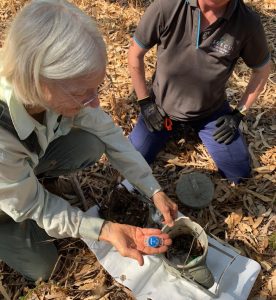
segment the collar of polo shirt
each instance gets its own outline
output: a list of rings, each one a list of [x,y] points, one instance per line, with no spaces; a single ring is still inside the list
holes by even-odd
[[[231,17],[233,13],[236,8],[238,0],[230,0],[229,4],[227,8],[223,17],[224,19],[229,20]],[[194,7],[198,7],[198,0],[186,0],[187,4],[188,2],[190,6]]]

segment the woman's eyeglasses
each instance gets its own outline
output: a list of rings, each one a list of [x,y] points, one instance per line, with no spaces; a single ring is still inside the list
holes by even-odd
[[[82,107],[86,107],[89,104],[98,99],[98,92],[94,92],[93,95],[92,95],[85,99],[81,101],[76,100],[74,96],[69,93],[62,87],[62,89],[66,94],[67,95],[76,103],[80,106]]]
[[[98,94],[96,91],[93,95],[86,99],[83,99],[85,100],[78,102],[80,101],[75,100],[73,96],[71,95],[70,95],[74,101],[83,107],[85,107],[89,104],[96,100],[97,98],[98,100]]]

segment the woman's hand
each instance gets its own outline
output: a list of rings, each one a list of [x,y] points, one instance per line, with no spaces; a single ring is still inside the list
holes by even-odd
[[[171,227],[172,226],[174,225],[174,220],[177,216],[178,211],[178,207],[177,204],[172,201],[164,192],[160,191],[161,192],[158,192],[152,196],[152,199],[156,207],[162,214],[164,218],[164,223]]]
[[[143,255],[148,254],[159,254],[167,251],[168,247],[172,242],[168,234],[163,233],[158,229],[142,228],[124,224],[113,223],[108,221],[103,224],[99,239],[111,243],[118,251],[121,255],[125,257],[129,257],[137,260],[140,266],[144,265]],[[144,241],[150,236],[155,236],[163,240],[163,242],[161,246],[157,248],[148,247]]]

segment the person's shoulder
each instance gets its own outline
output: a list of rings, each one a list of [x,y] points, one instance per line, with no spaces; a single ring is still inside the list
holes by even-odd
[[[157,3],[159,11],[161,12],[166,23],[166,20],[170,20],[171,16],[174,15],[178,15],[183,9],[186,4],[187,6],[187,1],[183,0],[155,0]]]
[[[238,10],[239,15],[241,19],[245,22],[248,28],[250,27],[251,29],[255,27],[253,26],[258,26],[261,22],[260,15],[251,7],[246,4],[245,4],[243,0],[237,0]],[[254,27],[251,27],[252,26]]]
[[[163,10],[167,10],[174,9],[174,8],[179,6],[180,5],[184,5],[185,3],[185,1],[181,0],[155,0],[155,2],[159,2],[158,3]]]
[[[182,1],[184,0],[169,0],[171,1],[165,0],[156,0],[154,1],[159,1],[160,3],[160,4],[168,6],[175,6],[180,4],[178,3],[183,3],[184,5],[185,1],[186,0]]]

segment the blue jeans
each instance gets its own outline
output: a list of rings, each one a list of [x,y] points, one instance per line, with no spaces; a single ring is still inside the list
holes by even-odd
[[[176,133],[182,125],[192,128],[198,135],[216,164],[217,167],[222,176],[235,183],[239,183],[243,179],[250,177],[251,170],[250,163],[250,158],[248,150],[240,131],[238,131],[233,141],[228,145],[218,143],[214,140],[212,135],[217,128],[215,124],[217,119],[221,116],[232,111],[227,101],[225,101],[221,108],[209,117],[202,120],[183,123],[185,122],[173,122],[173,131],[168,131],[166,130],[150,132],[146,126],[142,115],[139,116],[137,123],[130,135],[129,139],[134,146],[144,157],[149,164],[153,162],[158,154],[165,146],[169,138],[173,138]]]

